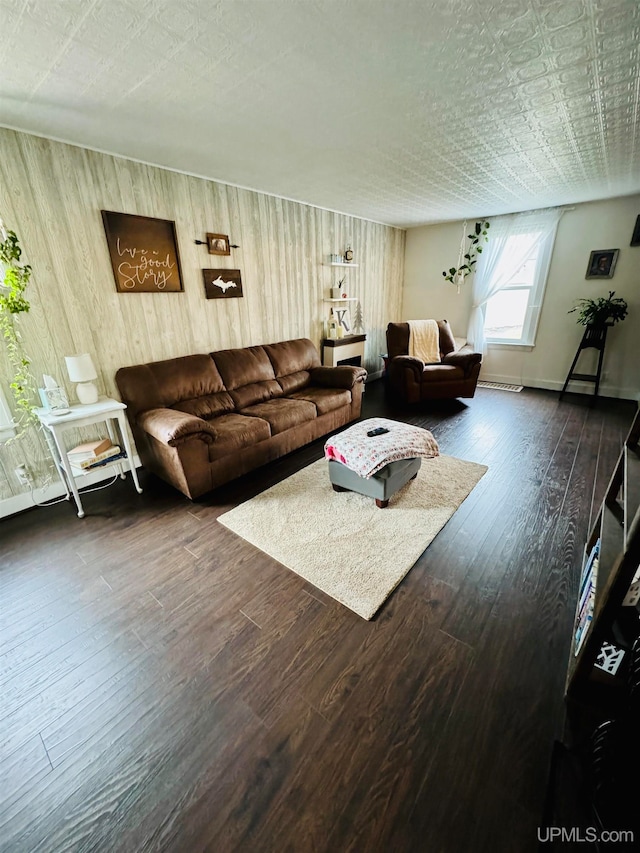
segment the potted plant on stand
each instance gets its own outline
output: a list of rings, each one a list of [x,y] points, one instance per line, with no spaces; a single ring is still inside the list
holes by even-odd
[[[607,298],[601,297],[597,299],[579,299],[577,303],[568,313],[579,311],[577,323],[584,326],[611,326],[626,318],[628,311],[627,302],[621,298],[614,298],[616,292],[610,291]]]
[[[623,299],[615,296],[615,292],[611,290],[606,298],[591,299],[583,298],[578,300],[568,313],[578,312],[577,323],[585,327],[584,333],[566,379],[560,395],[561,400],[571,380],[595,382],[594,400],[598,395],[605,345],[608,328],[625,319],[628,312],[627,302]],[[581,351],[588,348],[594,348],[599,351],[597,367],[595,374],[574,373]]]

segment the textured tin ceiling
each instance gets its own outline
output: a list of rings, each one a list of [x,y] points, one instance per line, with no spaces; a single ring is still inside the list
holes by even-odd
[[[640,4],[635,0],[420,0],[71,0],[0,0],[0,124],[60,139],[383,222],[403,226],[591,200],[640,191]]]

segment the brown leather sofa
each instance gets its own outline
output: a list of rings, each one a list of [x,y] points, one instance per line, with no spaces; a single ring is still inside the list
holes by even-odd
[[[460,397],[469,398],[474,396],[483,356],[467,345],[458,348],[450,327],[446,320],[438,320],[441,362],[425,364],[420,360],[408,355],[409,347],[409,323],[389,323],[387,329],[387,351],[386,376],[388,389],[392,396],[406,403],[416,403],[424,400],[454,398]]]
[[[272,344],[193,355],[119,369],[115,375],[142,464],[192,499],[359,418],[366,370],[350,366],[322,367],[314,344],[306,338]]]

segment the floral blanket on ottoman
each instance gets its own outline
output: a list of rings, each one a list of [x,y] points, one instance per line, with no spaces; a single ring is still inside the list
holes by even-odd
[[[362,477],[368,479],[389,463],[409,458],[422,457],[432,458],[439,455],[438,444],[430,431],[422,428],[396,421],[383,418],[371,418],[358,423],[339,434],[330,437],[325,444],[325,458],[340,462]],[[379,427],[386,427],[390,432],[377,436],[369,437],[366,432]]]

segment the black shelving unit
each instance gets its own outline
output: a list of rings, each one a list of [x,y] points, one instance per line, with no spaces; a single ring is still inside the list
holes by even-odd
[[[566,683],[566,697],[590,704],[599,688],[616,686],[621,680],[617,673],[613,676],[595,666],[604,643],[625,644],[624,632],[617,623],[622,604],[640,564],[640,454],[638,444],[640,437],[640,414],[639,410],[626,438],[599,512],[586,545],[583,574],[588,566],[588,558],[595,543],[600,539],[600,550],[594,588],[592,615],[581,642],[577,642],[576,635],[580,613],[576,612]],[[619,673],[624,678],[624,666]]]

